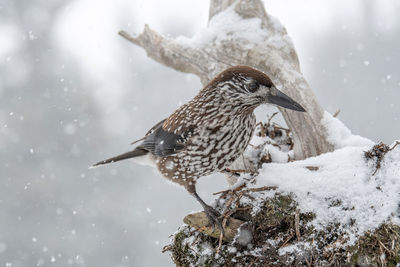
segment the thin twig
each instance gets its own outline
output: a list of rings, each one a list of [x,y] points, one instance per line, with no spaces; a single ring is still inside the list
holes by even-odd
[[[284,241],[282,245],[281,244],[279,248],[281,248],[285,246],[295,235],[294,233],[291,233],[288,238]]]
[[[306,166],[304,167],[311,171],[318,171],[319,169],[319,167],[317,166]]]
[[[237,188],[225,190],[214,193],[212,194],[215,195],[226,193],[230,193],[241,190],[243,188],[247,185],[245,184],[243,184],[237,187]]]
[[[220,233],[218,245],[216,252],[216,254],[219,254],[220,250],[222,246],[223,236],[223,232],[221,231]],[[224,229],[224,224],[223,227]]]
[[[337,117],[339,114],[341,110],[339,108],[333,115],[333,117]]]
[[[312,265],[312,257],[310,262],[306,256],[305,260],[308,267],[311,267]]]
[[[263,186],[265,187],[255,188],[250,188],[243,190],[246,192],[258,192],[262,191],[275,190],[279,187],[276,186]]]
[[[256,261],[255,259],[253,260],[252,261],[247,267],[249,267],[253,266]]]
[[[225,171],[233,173],[245,173],[256,174],[257,172],[249,170],[241,169],[232,169],[226,168]]]
[[[170,244],[165,246],[164,246],[161,252],[164,253],[167,251],[171,251],[173,246]]]
[[[229,207],[233,202],[235,197],[235,193],[233,193],[231,198],[226,202],[224,206],[223,213],[224,217],[226,217],[225,214],[226,216]]]
[[[377,240],[380,245],[388,252],[389,252],[389,256],[392,252],[393,251],[390,251],[379,239]]]
[[[271,120],[280,112],[274,112],[268,119],[268,120],[267,124],[270,125]]]
[[[291,131],[287,128],[285,128],[281,126],[274,122],[272,125],[274,128],[288,132],[289,132]]]
[[[299,242],[301,237],[300,232],[300,228],[299,226],[300,222],[299,209],[296,209],[295,216],[295,230],[297,239]]]
[[[233,214],[231,210],[231,212],[227,212],[229,207],[232,203],[233,202],[236,195],[233,190],[232,192],[232,197],[225,203],[223,211],[223,215],[224,217],[222,223],[222,228],[224,229],[226,225],[228,218]],[[216,252],[218,254],[222,246],[223,237],[224,237],[222,230],[219,237],[219,239],[218,246]]]
[[[391,151],[398,145],[400,145],[400,141],[395,141],[395,143],[390,149],[389,147],[389,151]]]
[[[204,231],[207,227],[205,226],[203,226],[197,229],[194,229],[194,230],[190,232],[190,236],[191,235],[196,232],[200,232]]]

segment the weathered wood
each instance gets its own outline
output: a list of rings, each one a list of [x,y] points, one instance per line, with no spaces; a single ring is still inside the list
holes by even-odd
[[[219,238],[221,233],[220,229],[216,225],[216,227],[211,226],[205,212],[198,212],[187,215],[183,220],[185,223],[190,226],[207,235],[211,236],[215,238]],[[239,228],[244,222],[233,218],[229,218],[227,223],[224,229],[224,233],[223,240],[226,241],[232,241],[236,235]]]
[[[207,29],[211,32],[217,27],[214,22],[227,14],[231,16],[240,16],[238,24],[256,20],[257,28],[239,28],[226,29],[212,39],[204,43],[192,45],[179,39],[166,38],[156,32],[146,25],[143,32],[134,38],[122,30],[120,34],[133,43],[145,49],[150,57],[164,65],[183,72],[196,74],[205,86],[215,75],[228,67],[236,65],[246,65],[251,66],[269,75],[278,88],[301,104],[307,111],[307,114],[279,108],[288,126],[293,134],[295,159],[301,159],[333,150],[333,146],[327,141],[327,132],[321,122],[324,112],[301,72],[297,55],[293,44],[284,27],[274,18],[266,13],[261,0],[254,0],[250,1],[244,0],[235,1],[231,0],[210,0],[209,24]],[[252,40],[245,35],[249,32],[258,32],[257,41]]]

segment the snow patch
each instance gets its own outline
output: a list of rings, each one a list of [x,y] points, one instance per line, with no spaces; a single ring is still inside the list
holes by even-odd
[[[305,248],[311,248],[311,247],[310,243],[306,242],[297,242],[295,244],[280,248],[279,251],[279,255],[282,256],[286,254],[294,254],[292,253],[300,254],[304,252],[305,250]]]
[[[251,230],[247,224],[243,225],[238,229],[238,233],[236,235],[234,239],[236,243],[241,244],[239,245],[245,246],[249,245],[253,239],[253,234]]]
[[[217,44],[224,40],[228,40],[240,38],[250,41],[248,45],[253,46],[264,41],[269,35],[267,31],[261,27],[262,21],[258,18],[254,18],[244,19],[234,11],[235,6],[231,6],[224,11],[217,14],[210,21],[208,27],[202,29],[191,38],[180,36],[175,39],[180,44],[191,47],[201,47],[214,42]]]
[[[282,164],[278,163],[265,164],[258,177],[255,185],[247,185],[252,187],[271,186],[278,186],[277,191],[287,194],[292,194],[302,212],[313,212],[316,216],[312,223],[318,230],[322,230],[330,224],[337,223],[341,225],[343,234],[347,235],[349,244],[355,241],[357,237],[366,231],[375,229],[388,220],[400,225],[399,213],[400,185],[400,146],[394,149],[386,154],[381,167],[373,177],[372,174],[375,170],[375,165],[364,157],[364,152],[371,148],[367,146],[354,146],[352,147],[345,147],[329,153],[299,161]],[[369,140],[353,136],[342,123],[330,116],[330,130],[336,129],[343,136],[349,139],[344,143],[362,144],[362,140],[369,144]]]

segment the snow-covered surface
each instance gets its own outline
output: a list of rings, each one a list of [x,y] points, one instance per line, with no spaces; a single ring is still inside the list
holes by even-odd
[[[298,203],[302,212],[313,212],[317,217],[311,222],[317,229],[321,230],[328,225],[335,223],[339,223],[343,234],[348,237],[348,244],[354,242],[358,236],[366,231],[375,229],[382,223],[389,220],[400,225],[399,213],[400,185],[400,145],[387,153],[382,162],[382,167],[373,175],[376,167],[374,160],[367,160],[363,153],[372,148],[373,142],[365,138],[354,135],[337,119],[326,113],[324,119],[324,124],[328,129],[332,143],[339,148],[333,152],[295,162],[281,163],[282,157],[276,157],[277,161],[269,164],[264,164],[255,184],[250,187],[277,186],[277,191],[287,194],[293,194],[294,198]],[[260,138],[255,137],[252,142],[260,144]],[[311,170],[306,167],[317,167]],[[267,144],[267,149],[272,147]]]
[[[175,40],[183,45],[193,47],[200,47],[214,42],[218,44],[221,41],[239,38],[250,41],[248,45],[254,46],[268,38],[272,41],[276,41],[276,45],[283,46],[282,40],[281,36],[275,40],[273,40],[273,32],[268,32],[267,29],[263,29],[261,19],[257,18],[252,18],[244,19],[234,11],[235,6],[231,6],[223,12],[217,14],[211,19],[207,28],[204,28],[199,31],[191,38],[183,36],[178,36]],[[278,31],[284,29],[278,20],[273,20],[274,29]]]
[[[259,153],[259,149],[253,149],[256,148],[261,147],[261,153],[264,154],[269,153],[271,158],[272,162],[285,163],[289,161],[289,159],[293,158],[293,150],[290,150],[288,146],[284,144],[287,138],[285,134],[283,137],[273,139],[268,137],[262,137],[254,136],[251,141],[252,148],[248,149],[245,153],[251,157],[255,158],[254,152]]]

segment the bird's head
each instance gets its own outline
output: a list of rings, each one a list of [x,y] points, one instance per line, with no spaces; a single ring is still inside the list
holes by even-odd
[[[212,82],[226,97],[228,101],[234,100],[234,102],[243,104],[243,105],[255,107],[261,104],[268,103],[273,104],[296,111],[305,112],[305,109],[291,98],[282,92],[278,90],[267,75],[257,70],[247,66],[236,66],[227,69],[218,75]]]

